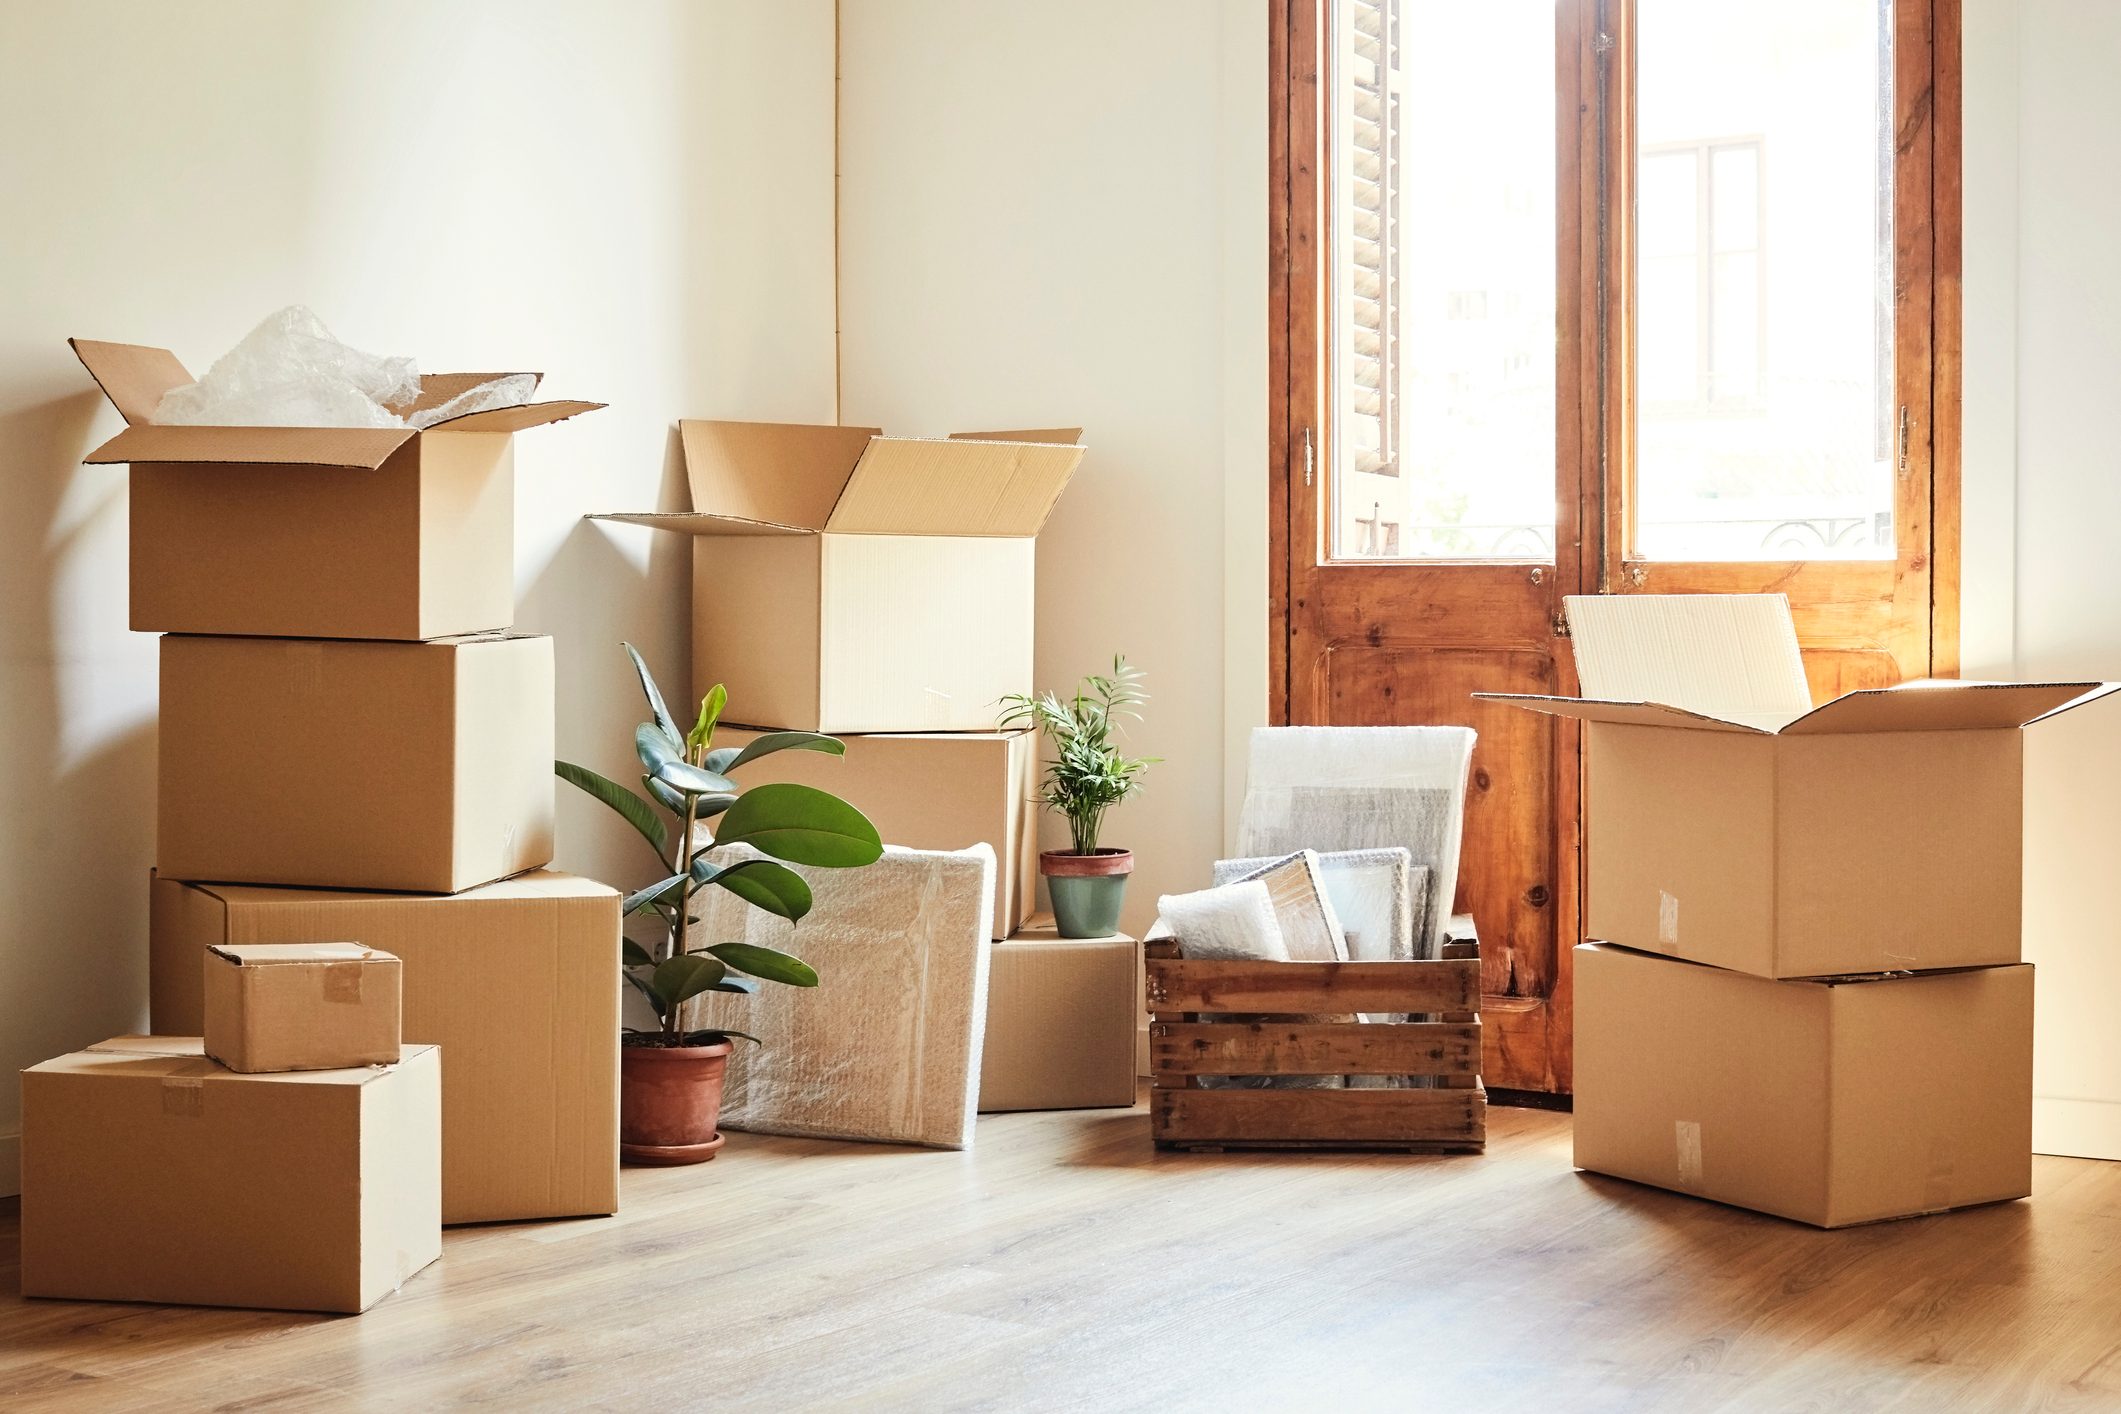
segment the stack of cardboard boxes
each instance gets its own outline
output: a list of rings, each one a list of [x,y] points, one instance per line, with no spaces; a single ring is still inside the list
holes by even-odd
[[[1049,933],[1024,949],[1010,946],[1030,925],[1036,898],[1038,740],[1029,730],[996,730],[999,700],[1032,689],[1035,539],[1081,459],[1078,428],[958,434],[946,439],[890,437],[871,427],[688,420],[680,425],[693,510],[607,517],[694,536],[693,701],[718,681],[728,688],[730,719],[760,730],[811,730],[843,737],[844,758],[783,751],[747,767],[746,785],[785,780],[831,790],[861,807],[889,844],[946,851],[985,841],[996,851],[995,939],[985,1054],[1012,1054],[1012,1037],[1076,1006],[1081,992],[1101,986],[1122,950],[1132,988],[1132,941],[1075,949],[1071,967],[1041,966]],[[1119,1026],[1071,1038],[1071,1045],[1125,1053],[1125,1094],[1109,1103],[1133,1103],[1133,1010]],[[731,726],[716,741],[740,746],[756,733]],[[983,1069],[983,1109],[996,1073]],[[1028,989],[1019,962],[1037,974]]]
[[[2021,726],[2099,696],[2105,685],[1938,682],[1849,692],[1814,709],[1786,599],[1766,595],[1589,597],[1568,602],[1582,698],[1500,698],[1584,723],[1587,937],[1574,959],[1575,1159],[1581,1167],[1833,1228],[2020,1197],[2030,1191],[2032,969],[2021,961]]]
[[[203,1037],[123,1037],[24,1072],[25,1125],[30,1136],[21,1250],[24,1294],[354,1312],[365,1310],[439,1256],[441,1239],[441,1070],[436,1046],[401,1046],[399,963],[390,955],[348,943],[216,948],[205,959],[206,1026]]]
[[[201,963],[215,945],[356,942],[400,959],[405,1039],[444,1051],[441,1210],[446,1223],[610,1213],[617,1205],[618,894],[602,885],[546,870],[553,856],[554,679],[551,639],[513,633],[513,433],[600,407],[561,400],[475,413],[421,429],[159,426],[151,420],[164,392],[191,379],[166,350],[76,341],[76,352],[129,425],[87,460],[131,464],[131,627],[162,634],[156,866],[151,886],[150,1019],[158,1037],[200,1036],[206,1015]],[[58,1146],[26,1125],[25,1230],[37,1222]],[[437,405],[496,374],[429,375],[412,410]]]

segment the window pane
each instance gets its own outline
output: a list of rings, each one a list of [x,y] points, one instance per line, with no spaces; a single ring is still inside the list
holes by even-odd
[[[1651,559],[1889,558],[1893,552],[1890,60],[1887,0],[1780,0],[1773,5],[1637,0],[1637,429],[1633,551]]]
[[[1555,514],[1555,21],[1552,0],[1486,0],[1477,6],[1431,0],[1337,0],[1332,11],[1332,346],[1332,552],[1336,557],[1552,558]]]

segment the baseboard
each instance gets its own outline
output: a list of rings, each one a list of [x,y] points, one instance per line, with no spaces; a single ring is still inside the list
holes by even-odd
[[[2121,1101],[2074,1099],[2035,1096],[2033,1108],[2033,1150],[2038,1154],[2121,1161]]]
[[[21,1141],[18,1133],[0,1134],[0,1197],[14,1196],[20,1193],[20,1171]]]

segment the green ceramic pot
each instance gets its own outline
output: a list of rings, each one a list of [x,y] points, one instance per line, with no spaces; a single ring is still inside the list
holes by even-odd
[[[1101,849],[1088,854],[1051,850],[1040,855],[1040,868],[1047,881],[1058,933],[1063,939],[1106,938],[1117,932],[1128,878],[1134,868],[1131,850]]]

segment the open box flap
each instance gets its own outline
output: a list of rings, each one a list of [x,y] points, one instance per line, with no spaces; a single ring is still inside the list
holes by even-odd
[[[600,513],[589,515],[588,519],[621,522],[697,536],[716,535],[804,536],[819,533],[809,529],[696,512],[634,512],[630,513]]]
[[[963,536],[1032,537],[1039,532],[1084,453],[1073,443],[876,437],[868,444],[824,526],[838,533]]]
[[[1786,595],[1612,595],[1566,596],[1565,605],[1582,695],[1590,699],[1668,704],[1696,714],[1773,730],[1811,711],[1813,704]]]
[[[1082,428],[1045,428],[974,432],[955,432],[950,434],[951,440],[971,440],[1042,443],[1073,446],[1081,441]]]
[[[781,533],[822,531],[865,448],[877,433],[875,428],[809,424],[684,420],[679,424],[694,512],[704,518],[690,534],[763,533],[746,527],[771,527]]]
[[[607,406],[602,403],[578,400],[554,400],[470,413],[435,423],[423,430],[431,432],[467,432],[512,433],[563,420]]]
[[[173,353],[161,348],[69,338],[69,345],[113,406],[131,426],[148,424],[164,396],[172,389],[195,381]]]
[[[218,944],[209,946],[208,953],[240,966],[293,965],[349,962],[384,961],[390,956],[357,943],[347,942],[325,942],[321,943]]]
[[[421,376],[419,391],[410,401],[390,404],[389,411],[409,419],[412,414],[437,407],[481,385],[504,378],[529,376],[541,384],[544,375],[540,372],[518,370],[509,372],[430,373]]]
[[[1656,726],[1757,735],[1772,731],[1773,727],[1716,718],[1659,703],[1615,701],[1529,694],[1473,693],[1476,699],[1496,702],[1547,715],[1593,722]]]
[[[151,463],[225,464],[230,463],[305,465],[374,470],[382,465],[401,447],[421,434],[411,429],[248,427],[176,425],[135,425],[125,429],[84,458],[84,464]]]
[[[1783,735],[1839,734],[1963,730],[2011,730],[2109,694],[2119,685],[2092,682],[2043,684],[1931,681],[1843,694],[1784,727]]]

